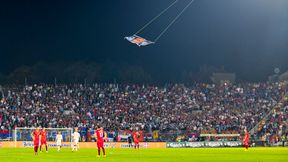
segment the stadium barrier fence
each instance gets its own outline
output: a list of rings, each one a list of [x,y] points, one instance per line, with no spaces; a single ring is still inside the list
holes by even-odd
[[[34,146],[32,141],[17,141],[16,143],[11,141],[5,141],[1,142],[0,143],[0,148],[15,148],[13,147],[20,148],[31,148]],[[143,148],[166,148],[166,143],[164,142],[140,142],[140,147]],[[109,148],[129,148],[129,146],[127,142],[107,142],[104,147]],[[79,145],[80,149],[83,148],[97,148],[97,146],[96,142],[80,142]],[[62,147],[65,148],[71,148],[71,142],[62,142]],[[56,148],[56,142],[47,142],[49,148]]]
[[[231,141],[211,142],[207,141],[205,142],[141,142],[140,145],[141,148],[191,148],[210,147],[241,147],[243,142],[239,141]],[[0,141],[0,149],[3,148],[16,148],[28,148],[32,148],[33,146],[33,142],[31,141],[17,141],[16,144],[12,141]],[[104,144],[106,148],[129,148],[129,146],[127,142],[108,142]],[[277,147],[282,146],[282,142],[278,142],[278,143],[273,145],[271,144],[266,144],[260,141],[257,141],[253,147]],[[80,142],[80,148],[96,148],[96,142]],[[71,142],[62,142],[62,147],[65,148],[71,148]],[[56,148],[56,143],[54,142],[47,142],[49,148]],[[287,141],[284,146],[288,146]]]
[[[166,148],[190,148],[207,147],[238,147],[242,146],[242,142],[240,141],[226,141],[216,142],[212,142],[206,141],[208,142],[167,142]]]

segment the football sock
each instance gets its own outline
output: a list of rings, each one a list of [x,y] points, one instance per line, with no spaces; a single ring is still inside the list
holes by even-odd
[[[34,150],[36,154],[38,151],[38,146],[34,146]]]
[[[102,147],[103,155],[106,155],[104,147]]]

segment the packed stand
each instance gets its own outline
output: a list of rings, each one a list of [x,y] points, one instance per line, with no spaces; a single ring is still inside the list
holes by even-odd
[[[286,90],[285,86],[279,83],[264,83],[250,84],[227,85],[217,86],[213,84],[197,84],[190,86],[186,86],[179,84],[167,85],[163,87],[151,86],[109,84],[78,85],[35,85],[22,87],[18,86],[3,87],[5,96],[0,103],[0,120],[1,130],[8,129],[12,129],[16,127],[33,127],[37,126],[48,127],[78,127],[87,129],[94,128],[98,124],[103,125],[106,130],[115,131],[129,129],[137,127],[146,132],[151,132],[155,130],[160,130],[160,135],[159,140],[173,140],[171,135],[195,133],[193,134],[199,134],[206,131],[212,131],[218,133],[229,131],[239,131],[245,127],[249,129],[253,128],[281,99]]]
[[[288,100],[285,100],[286,104],[282,105],[282,107],[277,107],[274,109],[273,109],[271,114],[263,121],[261,122],[264,123],[260,125],[257,131],[257,136],[260,137],[263,142],[265,142],[265,145],[277,145],[278,142],[287,142],[288,138],[288,106],[287,102]]]

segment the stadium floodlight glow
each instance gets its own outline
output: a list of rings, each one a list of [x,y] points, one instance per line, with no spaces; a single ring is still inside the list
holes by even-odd
[[[58,132],[60,131],[63,136],[63,141],[70,142],[72,142],[72,138],[71,137],[73,132],[73,128],[45,128],[45,129],[47,132],[47,141],[53,141],[54,143],[57,133]],[[37,128],[34,127],[30,128],[20,127],[16,127],[13,134],[14,146],[16,149],[17,145],[17,141],[32,141],[32,137],[31,136],[32,132]]]

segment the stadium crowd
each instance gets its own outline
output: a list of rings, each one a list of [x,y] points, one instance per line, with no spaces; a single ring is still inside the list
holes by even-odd
[[[51,85],[9,86],[3,87],[5,96],[0,103],[0,121],[1,129],[12,129],[16,127],[31,127],[35,126],[50,127],[68,127],[95,128],[96,124],[100,124],[104,126],[106,130],[114,131],[134,128],[136,127],[147,132],[151,132],[157,130],[164,134],[194,133],[199,134],[206,131],[211,131],[216,133],[220,133],[226,131],[235,131],[239,132],[245,127],[251,129],[268,113],[281,101],[287,89],[280,83],[247,83],[235,85],[227,84],[220,86],[212,84],[196,84],[188,86],[180,84],[170,84],[162,87],[152,86],[105,84],[81,85],[83,84],[67,85]],[[284,111],[279,111],[272,117],[263,130],[257,132],[257,135],[262,135],[268,131],[273,132],[278,132],[280,127],[287,128],[287,105],[284,110],[285,114],[280,114]],[[162,140],[168,138],[163,135]],[[277,121],[277,126],[274,121]]]
[[[268,117],[258,128],[257,133],[257,135],[259,138],[260,136],[262,141],[266,141],[269,143],[265,143],[268,145],[275,144],[278,142],[282,141],[287,141],[288,133],[288,105],[284,106],[286,107],[276,107]]]

